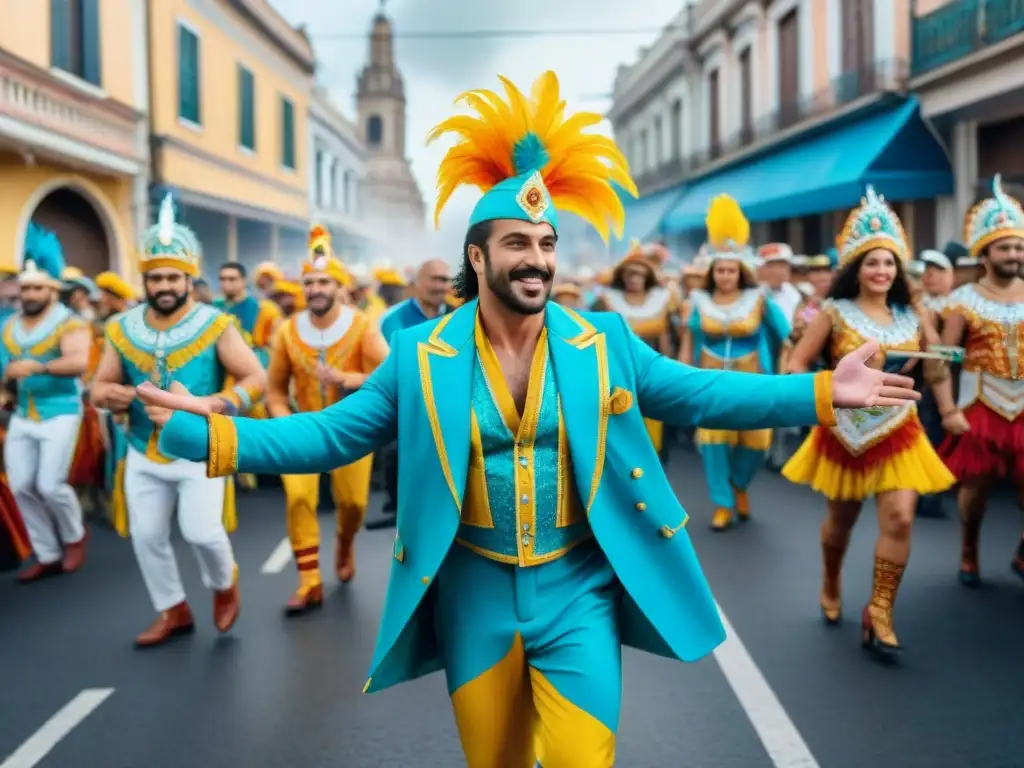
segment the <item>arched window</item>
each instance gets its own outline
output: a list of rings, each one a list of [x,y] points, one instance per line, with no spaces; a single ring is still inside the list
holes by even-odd
[[[382,143],[383,127],[383,123],[381,117],[377,115],[372,115],[368,118],[367,127],[367,141],[370,146],[378,146]]]

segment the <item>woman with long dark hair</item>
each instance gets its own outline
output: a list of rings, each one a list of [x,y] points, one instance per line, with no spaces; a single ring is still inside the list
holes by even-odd
[[[837,411],[837,426],[815,429],[782,471],[790,481],[810,486],[827,497],[827,512],[821,533],[824,574],[820,603],[825,622],[833,626],[841,620],[840,573],[852,529],[867,498],[875,496],[880,533],[876,544],[872,598],[862,612],[862,644],[881,658],[894,659],[902,650],[893,628],[893,606],[909,555],[911,530],[918,495],[941,492],[951,486],[955,480],[931,446],[912,402],[901,406]],[[811,321],[788,361],[788,372],[806,372],[823,353],[831,366],[867,340],[878,340],[881,348],[871,364],[879,369],[886,365],[886,352],[916,353],[936,338],[926,318],[911,302],[911,292],[905,269],[909,251],[898,215],[869,186],[860,206],[851,212],[838,239],[840,269],[820,313]],[[926,378],[940,374],[941,368],[932,369],[926,360]]]
[[[731,370],[754,373],[775,373],[782,345],[790,331],[788,322],[780,309],[757,284],[754,273],[753,254],[749,247],[749,224],[733,198],[723,195],[712,201],[707,216],[708,244],[705,253],[711,260],[702,289],[691,291],[680,354],[680,361],[702,368]],[[694,437],[702,457],[711,499],[716,508],[711,521],[711,530],[722,531],[731,527],[736,515],[741,522],[750,517],[748,487],[757,471],[764,465],[766,453],[771,444],[772,430],[735,431],[699,428]]]

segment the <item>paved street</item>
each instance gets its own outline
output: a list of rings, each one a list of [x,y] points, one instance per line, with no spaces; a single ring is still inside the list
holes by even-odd
[[[817,611],[819,498],[766,473],[754,488],[756,522],[721,536],[707,531],[710,511],[696,456],[676,453],[670,466],[676,487],[692,515],[690,530],[733,635],[717,656],[689,666],[627,651],[618,763],[629,768],[875,768],[963,768],[967,766],[1006,768],[1024,765],[1024,734],[1019,721],[1024,672],[1019,655],[1024,631],[1024,587],[1007,570],[1018,533],[1018,514],[1007,497],[995,506],[984,530],[982,568],[990,586],[977,594],[956,585],[957,531],[954,520],[921,520],[915,534],[915,552],[898,603],[897,630],[908,651],[901,668],[884,668],[866,658],[859,647],[857,616],[869,590],[874,522],[868,509],[857,532],[845,572],[848,622],[838,630],[822,627]],[[0,768],[65,767],[140,768],[298,766],[309,768],[455,767],[462,761],[441,675],[371,696],[361,695],[384,592],[393,532],[364,532],[359,541],[359,575],[348,589],[333,589],[323,611],[297,620],[283,620],[280,609],[294,584],[293,566],[273,556],[283,537],[283,510],[277,490],[242,496],[241,530],[234,539],[241,570],[243,613],[231,636],[218,637],[211,625],[209,595],[200,587],[193,558],[184,545],[178,550],[199,628],[194,636],[146,653],[132,650],[131,639],[153,618],[129,543],[104,530],[94,530],[89,563],[79,575],[21,588],[3,573],[0,591]],[[24,760],[2,762],[23,744]]]

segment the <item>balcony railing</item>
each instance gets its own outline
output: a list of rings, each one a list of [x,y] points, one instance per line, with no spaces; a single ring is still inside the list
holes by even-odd
[[[766,142],[781,132],[796,128],[808,121],[825,119],[858,100],[873,94],[906,92],[908,62],[904,60],[877,61],[862,68],[845,72],[833,79],[828,87],[806,98],[789,101],[773,112],[756,117],[753,121],[740,127],[723,140],[715,142],[684,157],[675,159],[639,176],[636,181],[642,194],[666,187],[688,176],[699,174],[710,164],[754,145]]]
[[[917,76],[961,59],[973,53],[1024,31],[1024,0],[954,0],[948,4],[912,20],[912,75]]]
[[[54,146],[66,147],[59,139],[71,140],[118,156],[126,160],[137,161],[135,146],[135,127],[138,117],[131,109],[109,101],[78,93],[76,89],[46,72],[22,63],[0,52],[0,116],[11,118],[18,124],[43,131],[45,136],[55,139]],[[0,129],[0,137],[19,142],[19,135],[4,136]],[[57,149],[58,154],[72,150]],[[31,146],[25,149],[39,149]]]

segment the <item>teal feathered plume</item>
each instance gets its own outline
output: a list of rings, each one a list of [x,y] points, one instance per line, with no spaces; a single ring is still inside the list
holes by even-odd
[[[59,281],[65,268],[65,261],[62,246],[56,234],[30,221],[26,232],[23,263],[23,270],[27,271],[44,272],[53,279]]]

